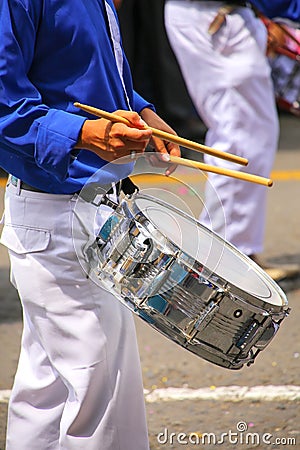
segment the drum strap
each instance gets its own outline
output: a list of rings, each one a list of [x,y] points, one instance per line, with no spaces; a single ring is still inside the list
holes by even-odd
[[[119,181],[117,184],[117,187],[119,184],[119,188],[117,188],[117,190],[119,189],[119,194],[121,191],[126,195],[131,195],[139,191],[139,189],[137,185],[135,185],[129,177]]]
[[[98,206],[105,200],[109,194],[115,194],[118,198],[122,191],[125,195],[133,195],[134,193],[139,191],[139,189],[132,181],[129,177],[126,178],[119,181],[119,182],[107,185],[102,185],[96,182],[89,183],[81,190],[79,194],[82,199],[87,202]]]
[[[226,18],[226,16],[232,13],[240,7],[245,7],[249,5],[245,2],[241,1],[231,1],[230,3],[226,4],[225,4],[219,8],[217,14],[214,18],[209,27],[208,32],[211,35],[215,35],[225,22]]]

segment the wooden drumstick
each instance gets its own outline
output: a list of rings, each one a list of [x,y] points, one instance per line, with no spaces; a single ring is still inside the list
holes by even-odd
[[[222,175],[234,178],[245,181],[251,182],[265,186],[270,187],[273,185],[273,180],[260,176],[248,173],[233,170],[219,167],[210,165],[203,163],[169,155],[170,157],[170,162],[175,164],[197,169],[204,171]]]
[[[218,150],[181,137],[163,131],[155,128],[150,127],[146,125],[145,128],[152,130],[153,135],[162,139],[193,150],[211,155],[232,162],[240,164],[245,166],[248,164],[248,160],[245,158]],[[132,124],[125,118],[114,113],[110,113],[91,106],[90,106],[76,102],[75,101],[74,106],[79,108],[87,112],[96,116],[104,118],[113,122],[119,122],[123,123],[128,126],[132,127]]]

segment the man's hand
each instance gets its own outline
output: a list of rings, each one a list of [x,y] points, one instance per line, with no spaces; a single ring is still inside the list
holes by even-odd
[[[114,123],[106,119],[86,120],[83,125],[79,139],[75,147],[89,150],[95,153],[104,160],[111,162],[123,157],[130,156],[131,152],[140,153],[144,152],[152,135],[151,129],[144,129],[145,124],[138,113],[120,110],[114,113],[125,118],[132,124],[132,127],[126,125],[118,122]]]
[[[180,157],[181,155],[180,147],[176,144],[169,142],[163,140],[157,137],[152,136],[150,141],[150,145],[153,146],[158,155],[157,154],[157,159],[154,154],[151,161],[154,166],[158,166],[165,167],[168,160],[168,155]],[[162,119],[152,110],[148,108],[146,108],[141,111],[141,116],[148,126],[164,131],[168,133],[176,135],[176,132]],[[165,173],[167,176],[174,172],[177,166],[173,164],[169,164],[167,169]]]

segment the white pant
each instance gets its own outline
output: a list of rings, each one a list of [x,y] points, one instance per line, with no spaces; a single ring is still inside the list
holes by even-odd
[[[78,450],[145,450],[149,448],[145,414],[145,407],[139,357],[132,313],[111,295],[90,280],[83,271],[75,252],[71,228],[73,218],[77,227],[76,248],[84,248],[87,238],[84,230],[74,219],[74,209],[77,196],[44,194],[20,190],[10,185],[7,189],[5,204],[5,224],[2,235],[2,243],[8,247],[10,255],[13,281],[19,292],[24,312],[24,327],[20,358],[9,407],[7,438],[7,450]],[[80,255],[81,263],[85,264],[84,256]]]
[[[222,3],[209,1],[177,0],[167,0],[165,8],[165,20],[168,37],[181,68],[188,90],[198,112],[207,126],[206,145],[248,158],[249,162],[247,168],[206,155],[204,159],[206,163],[269,177],[277,147],[279,129],[269,65],[265,55],[267,36],[265,27],[249,8],[239,8],[237,13],[228,15],[225,23],[214,36],[209,35],[208,28]],[[267,188],[262,186],[209,173],[205,196],[205,207],[200,218],[201,222],[212,229],[248,255],[262,252],[264,238]]]

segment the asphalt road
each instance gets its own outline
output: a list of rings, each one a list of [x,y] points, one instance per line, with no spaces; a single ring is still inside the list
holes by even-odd
[[[164,337],[139,319],[136,322],[143,373],[151,449],[190,449],[197,448],[207,450],[217,447],[227,449],[300,449],[300,293],[300,276],[282,283],[281,286],[287,294],[291,313],[283,322],[278,333],[270,344],[257,358],[253,366],[236,371],[224,369],[193,355]],[[273,173],[274,185],[269,191],[267,217],[267,225],[264,256],[271,262],[300,264],[300,211],[299,207],[300,189],[300,134],[299,119],[284,114],[281,118],[281,130],[280,149],[277,155]],[[4,450],[7,402],[17,364],[21,333],[21,312],[16,292],[9,283],[8,260],[6,250],[1,246],[0,251],[0,450]],[[198,198],[180,185],[174,185],[171,189],[159,181],[155,187],[183,201],[194,213],[198,213]],[[204,181],[189,175],[189,184],[198,186],[200,192]],[[143,187],[149,194],[153,188],[153,183],[148,180]],[[4,188],[0,188],[0,215],[3,207]]]

